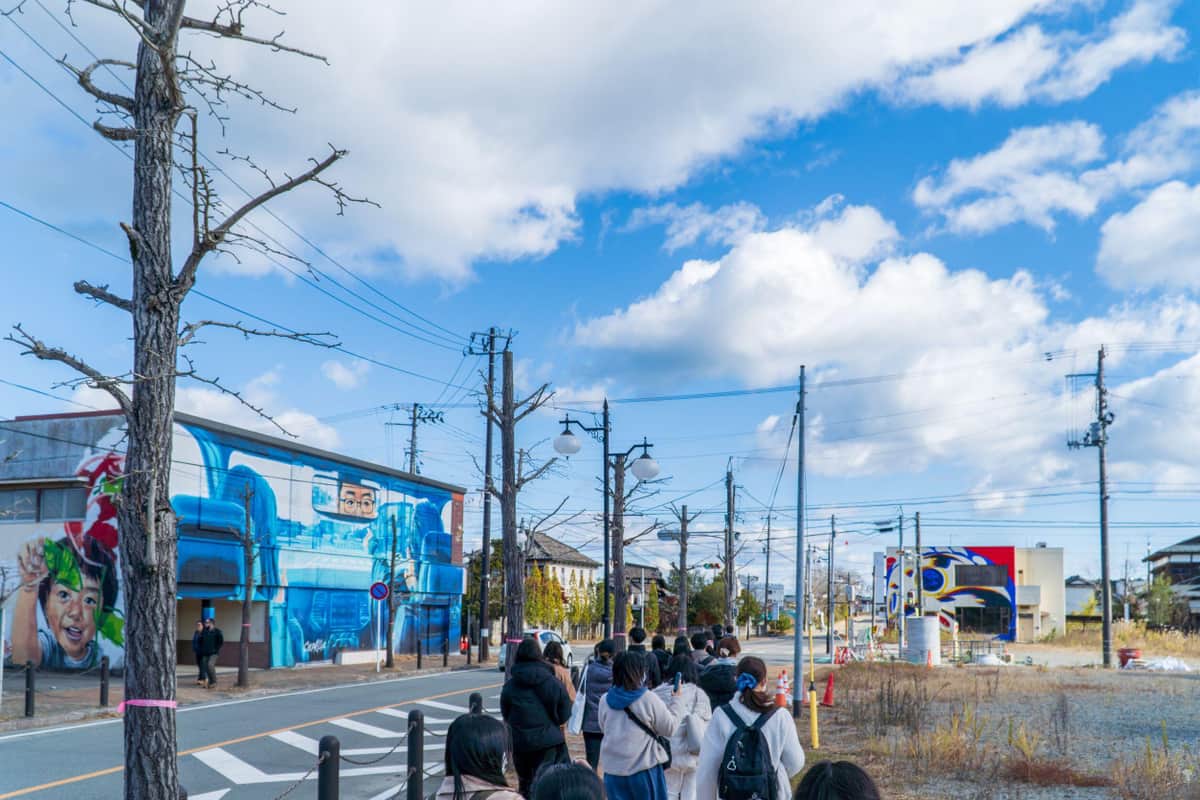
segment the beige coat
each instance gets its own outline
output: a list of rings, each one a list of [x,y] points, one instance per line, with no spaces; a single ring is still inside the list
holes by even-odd
[[[493,792],[487,800],[524,800],[517,791],[506,786],[496,786],[474,776],[464,775],[462,778],[465,796],[463,800],[472,800],[472,796],[478,793]],[[446,776],[438,788],[434,800],[454,800],[454,780],[452,776]]]
[[[573,704],[576,698],[576,689],[572,681],[569,669],[557,664],[552,664],[556,676],[563,685],[567,692],[570,700]]]

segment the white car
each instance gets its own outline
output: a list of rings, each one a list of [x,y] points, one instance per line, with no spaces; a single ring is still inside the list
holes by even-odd
[[[543,650],[550,642],[557,642],[562,646],[568,669],[576,664],[570,645],[555,631],[547,629],[530,629],[523,632],[523,637],[535,637]],[[507,660],[507,643],[502,643],[499,650],[498,667],[499,671],[504,671]]]

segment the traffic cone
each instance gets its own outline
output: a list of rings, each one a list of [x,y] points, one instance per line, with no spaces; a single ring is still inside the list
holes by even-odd
[[[778,679],[775,696],[775,706],[782,708],[786,708],[788,704],[788,682],[786,670],[782,670]]]
[[[932,650],[927,651],[926,668],[933,668],[934,664],[933,665]]]
[[[827,679],[824,696],[821,702],[821,706],[834,707],[834,674],[830,672]]]

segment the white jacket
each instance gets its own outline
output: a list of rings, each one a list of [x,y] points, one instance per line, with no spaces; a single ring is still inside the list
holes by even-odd
[[[790,778],[800,772],[805,762],[794,721],[786,708],[779,708],[761,729],[769,751],[771,763],[775,763],[778,783],[778,800],[787,800],[791,797]],[[700,754],[696,777],[696,800],[717,800],[720,770],[726,746],[736,728],[725,712],[714,708]],[[728,704],[747,726],[752,726],[760,714],[744,706],[738,697]]]
[[[606,774],[628,776],[651,768],[665,761],[666,753],[649,735],[628,718],[624,710],[613,709],[607,703],[607,693],[599,699],[598,710],[599,725],[604,735],[600,756]],[[660,736],[670,737],[678,725],[680,698],[673,695],[665,702],[652,692],[647,691],[629,706],[629,710],[641,721]]]
[[[672,768],[690,772],[697,768],[699,755],[687,753],[687,725],[699,725],[702,737],[712,715],[712,710],[706,693],[693,683],[681,683],[678,709],[679,723],[670,737],[672,752]],[[669,702],[673,691],[673,681],[668,681],[655,689],[654,693],[665,702]]]

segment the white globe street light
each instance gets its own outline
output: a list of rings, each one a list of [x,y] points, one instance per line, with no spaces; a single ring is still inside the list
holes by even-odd
[[[562,433],[554,439],[553,446],[556,452],[566,455],[572,455],[578,452],[582,446],[581,441],[569,429],[565,429]]]
[[[630,468],[635,477],[641,480],[648,480],[652,479],[658,475],[661,470],[657,461],[644,452],[640,457],[634,460]]]

